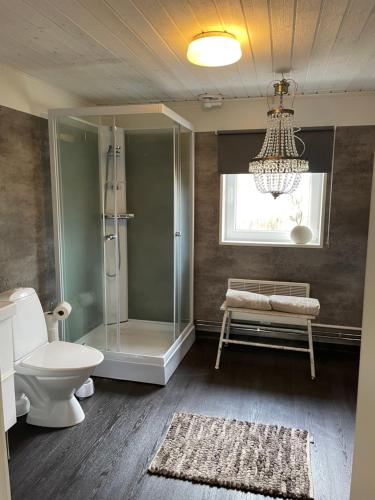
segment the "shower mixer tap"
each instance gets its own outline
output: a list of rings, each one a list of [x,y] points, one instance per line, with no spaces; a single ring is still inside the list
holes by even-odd
[[[117,240],[115,239],[117,239],[117,235],[115,234],[108,234],[104,236],[105,241]]]

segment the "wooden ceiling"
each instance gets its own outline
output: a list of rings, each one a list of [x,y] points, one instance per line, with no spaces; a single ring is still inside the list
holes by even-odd
[[[201,93],[220,93],[229,98],[255,97],[265,95],[267,83],[283,70],[299,82],[299,93],[357,91],[375,91],[375,0],[10,0],[0,0],[0,62],[11,66],[100,104],[155,101],[194,100]],[[187,44],[195,34],[209,30],[226,30],[236,35],[242,43],[243,57],[237,64],[222,68],[202,68],[191,65],[186,59]]]

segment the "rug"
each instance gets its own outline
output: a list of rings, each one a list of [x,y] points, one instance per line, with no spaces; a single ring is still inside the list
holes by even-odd
[[[313,499],[309,451],[309,433],[305,430],[294,429],[273,425],[267,425],[236,420],[184,413],[175,413],[166,436],[148,469],[150,473],[190,481],[289,499]]]

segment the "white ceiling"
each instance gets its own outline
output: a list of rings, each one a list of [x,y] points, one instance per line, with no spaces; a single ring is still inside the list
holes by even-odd
[[[267,84],[281,70],[291,70],[290,75],[298,81],[300,93],[356,91],[375,91],[375,0],[0,0],[0,62],[17,68],[31,75],[61,87],[80,96],[101,104],[149,101],[193,100],[202,92],[220,93],[229,98],[264,96]],[[188,43],[194,35],[203,31],[225,29],[240,38],[244,57],[236,64],[222,68],[200,68],[188,63],[185,56]]]

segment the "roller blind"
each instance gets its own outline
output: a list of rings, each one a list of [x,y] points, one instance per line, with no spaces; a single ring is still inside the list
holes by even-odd
[[[265,137],[265,130],[249,130],[245,131],[218,131],[218,170],[220,174],[229,174],[248,173],[249,161],[259,153]],[[332,168],[332,162],[334,142],[334,127],[317,127],[315,128],[303,128],[297,135],[304,141],[306,148],[303,157],[309,161],[310,172],[315,173],[330,173]],[[301,146],[297,140],[297,148],[299,151]]]

